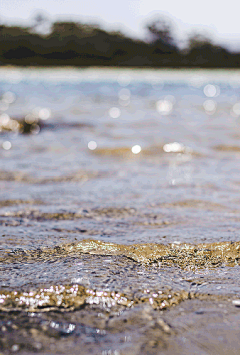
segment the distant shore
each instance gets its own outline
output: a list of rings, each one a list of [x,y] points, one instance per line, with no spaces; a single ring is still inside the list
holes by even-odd
[[[39,22],[30,27],[0,25],[0,66],[11,65],[29,67],[43,67],[47,66],[56,67],[67,66],[83,68],[87,67],[146,68],[240,68],[240,53],[233,52],[200,34],[191,35],[185,48],[180,48],[179,44],[174,36],[172,26],[164,19],[160,19],[146,26],[147,33],[146,40],[137,40],[126,36],[119,32],[112,32],[104,30],[97,26],[65,21],[52,23],[50,33],[44,34],[38,31]]]

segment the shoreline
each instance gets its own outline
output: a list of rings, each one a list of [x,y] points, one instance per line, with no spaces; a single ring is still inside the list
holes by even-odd
[[[5,81],[15,83],[19,83],[22,79],[26,80],[61,81],[79,82],[84,81],[96,82],[104,80],[105,81],[118,81],[121,86],[127,86],[132,82],[137,81],[149,83],[156,85],[165,81],[170,82],[190,82],[191,86],[199,87],[208,81],[237,84],[240,84],[240,69],[207,69],[203,68],[199,69],[193,68],[183,68],[179,69],[175,68],[150,68],[140,69],[135,67],[129,68],[103,67],[80,67],[82,68],[68,66],[56,67],[28,67],[6,66],[4,67],[0,67],[0,81]],[[51,71],[51,76],[48,75]]]

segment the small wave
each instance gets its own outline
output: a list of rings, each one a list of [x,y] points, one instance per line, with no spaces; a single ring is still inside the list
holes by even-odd
[[[24,310],[32,312],[37,311],[41,311],[45,312],[54,310],[71,311],[83,308],[87,305],[91,305],[109,309],[120,306],[127,308],[141,304],[146,303],[150,304],[155,309],[165,309],[178,304],[182,301],[187,299],[194,298],[194,293],[192,293],[185,291],[174,292],[170,290],[153,291],[145,290],[129,295],[119,292],[109,292],[102,290],[93,290],[77,284],[75,285],[53,285],[47,288],[42,288],[36,291],[24,292],[14,291],[10,292],[6,291],[0,293],[0,310],[3,311]]]
[[[2,171],[4,170],[0,171],[0,181],[13,181],[21,183],[36,184],[58,183],[69,182],[82,182],[87,181],[90,179],[100,178],[105,176],[106,174],[102,172],[88,171],[79,170],[74,173],[66,175],[59,176],[45,177],[34,177],[36,176],[26,174],[22,172],[14,171],[13,172],[9,171]]]
[[[136,159],[136,157],[146,157],[144,158],[152,157],[156,157],[160,156],[163,157],[170,154],[172,155],[175,154],[179,154],[188,156],[193,157],[202,157],[202,155],[188,147],[181,145],[180,149],[176,150],[166,150],[165,147],[171,144],[166,144],[164,145],[156,145],[144,148],[139,147],[141,148],[141,149],[138,154],[134,154],[131,147],[108,147],[98,148],[91,151],[91,153],[96,154],[94,155],[102,156],[119,158],[132,159]]]
[[[50,260],[55,257],[77,256],[79,254],[105,255],[116,256],[124,256],[136,262],[144,264],[150,264],[157,263],[166,266],[178,266],[184,269],[195,268],[211,268],[220,266],[224,264],[231,266],[239,264],[240,258],[240,242],[226,242],[199,244],[199,245],[174,243],[168,245],[158,244],[145,244],[123,245],[104,242],[97,240],[86,239],[81,242],[61,245],[54,248],[47,248],[32,250],[25,250],[19,249],[4,254],[0,260],[0,262],[8,263],[18,259],[22,261],[27,260],[36,260],[34,261]]]
[[[0,200],[0,208],[3,207],[17,206],[22,205],[43,205],[44,203],[43,201],[39,200],[27,200],[13,199],[11,200]]]
[[[199,200],[191,199],[185,199],[187,200],[183,200],[170,203],[159,204],[158,206],[168,208],[178,207],[191,208],[203,209],[215,211],[213,210],[223,210],[228,208],[218,203],[214,203],[210,201]]]
[[[240,152],[240,148],[239,146],[229,145],[218,145],[214,147],[213,148],[213,149],[219,151],[232,152],[236,152],[236,153]]]

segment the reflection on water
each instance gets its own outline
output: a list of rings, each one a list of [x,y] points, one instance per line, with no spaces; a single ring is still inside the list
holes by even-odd
[[[234,337],[240,329],[238,274],[239,270],[240,184],[239,103],[240,73],[236,71],[211,71],[75,69],[9,69],[0,69],[0,217],[1,229],[0,262],[1,268],[0,311],[0,344],[6,354],[17,352],[32,354],[38,351],[45,354],[64,353],[78,354],[81,345],[82,354],[148,354],[239,353],[239,345]]]

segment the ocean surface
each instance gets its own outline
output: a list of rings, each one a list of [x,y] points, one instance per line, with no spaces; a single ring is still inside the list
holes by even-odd
[[[10,68],[0,68],[0,352],[7,354],[67,354],[127,355],[138,354],[239,354],[240,312],[240,235],[240,70],[201,70],[69,69]]]

